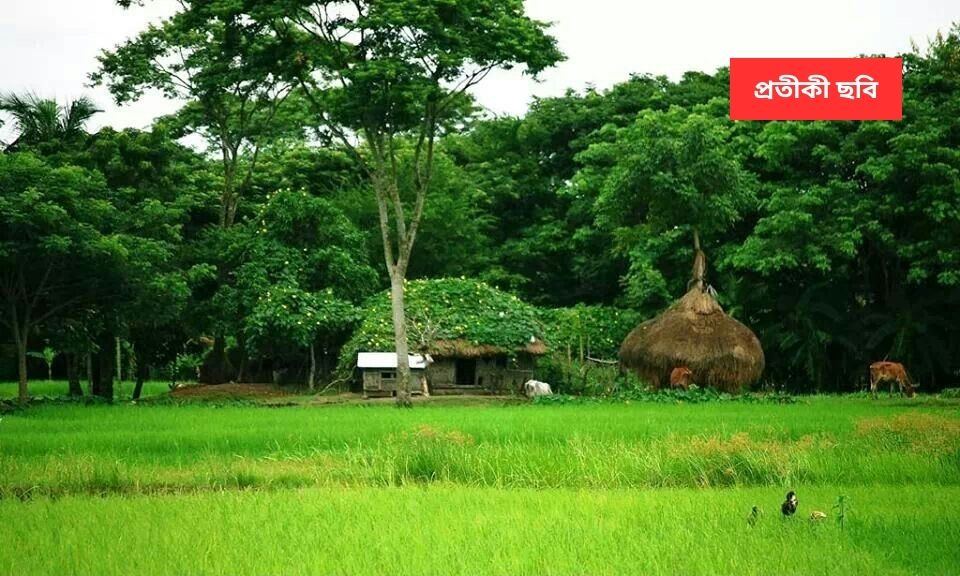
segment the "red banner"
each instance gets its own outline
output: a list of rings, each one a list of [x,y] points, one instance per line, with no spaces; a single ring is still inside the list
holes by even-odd
[[[902,120],[902,60],[898,58],[730,58],[730,119],[735,120]]]

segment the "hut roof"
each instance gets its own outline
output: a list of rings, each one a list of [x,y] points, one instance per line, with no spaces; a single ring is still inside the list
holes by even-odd
[[[397,354],[394,352],[360,352],[357,358],[357,367],[363,369],[396,369],[398,362]],[[425,369],[428,361],[422,355],[416,354],[408,354],[410,369]]]
[[[427,351],[429,354],[441,357],[470,358],[476,358],[521,352],[533,355],[544,355],[547,350],[545,344],[539,339],[517,346],[505,347],[488,344],[479,344],[461,339],[451,339],[434,341]]]
[[[737,392],[744,386],[755,382],[762,373],[765,361],[760,342],[752,331],[741,323],[725,314],[721,307],[711,295],[695,286],[662,314],[637,326],[626,338],[621,346],[619,354],[621,366],[635,372],[643,379],[657,386],[666,383],[672,368],[685,366],[693,372],[695,382],[729,392]]]

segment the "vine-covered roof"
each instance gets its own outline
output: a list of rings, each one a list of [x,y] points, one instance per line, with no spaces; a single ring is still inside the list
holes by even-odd
[[[542,354],[546,352],[537,309],[516,297],[476,280],[461,278],[408,281],[405,286],[405,298],[409,347],[412,352],[426,352],[439,357],[477,357],[524,352],[532,354]],[[352,364],[356,353],[362,351],[386,351],[394,349],[394,337],[389,290],[369,298],[361,310],[362,323],[341,353],[341,368]]]

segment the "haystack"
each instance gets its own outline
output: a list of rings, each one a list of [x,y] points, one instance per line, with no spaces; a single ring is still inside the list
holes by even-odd
[[[694,382],[702,386],[710,386],[722,391],[735,393],[759,379],[764,367],[764,354],[759,341],[755,334],[743,324],[725,314],[703,281],[704,262],[695,262],[693,287],[679,300],[658,316],[637,326],[624,340],[619,353],[621,367],[635,373],[643,380],[659,388],[669,384],[669,375],[674,368],[684,366],[692,370]]]

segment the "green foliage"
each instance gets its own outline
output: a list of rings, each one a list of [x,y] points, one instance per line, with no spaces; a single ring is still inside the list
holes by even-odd
[[[355,226],[329,201],[309,195],[304,191],[281,190],[269,196],[255,220],[245,228],[249,232],[240,245],[236,289],[224,293],[221,297],[235,300],[243,317],[243,332],[248,350],[254,353],[282,350],[285,345],[303,348],[320,339],[330,342],[343,337],[359,319],[356,304],[371,292],[376,283],[376,273],[366,262],[362,236]]]
[[[543,309],[541,314],[546,342],[554,354],[580,358],[581,350],[584,356],[608,360],[616,357],[623,339],[641,321],[641,316],[634,311],[606,306],[591,306],[580,304],[569,308]]]
[[[24,341],[37,326],[64,316],[68,312],[93,301],[129,255],[124,243],[129,237],[116,232],[121,215],[111,201],[110,194],[100,174],[74,166],[55,167],[30,153],[0,154],[0,283],[6,288],[0,292],[3,309],[0,318],[10,330],[17,325]],[[98,275],[90,275],[89,270],[98,270]]]
[[[342,333],[359,319],[358,309],[349,302],[336,297],[332,289],[328,288],[318,293],[305,292],[296,288],[281,285],[267,291],[245,319],[245,332],[248,348],[253,351],[266,350],[286,341],[304,349],[317,339],[318,335]]]
[[[8,151],[12,149],[25,150],[33,148],[46,153],[54,153],[64,151],[81,145],[86,135],[84,128],[86,122],[94,115],[100,111],[89,98],[81,97],[64,105],[60,105],[54,100],[40,98],[34,95],[11,94],[0,96],[0,112],[5,112],[10,115],[18,133],[13,143],[8,146]]]
[[[170,383],[171,388],[176,388],[181,382],[196,382],[198,370],[204,361],[204,355],[201,353],[192,353],[182,352],[177,355],[161,369],[161,373]]]
[[[504,354],[512,354],[535,340],[543,340],[544,332],[536,309],[517,298],[476,280],[448,278],[433,280],[417,280],[408,282],[405,286],[409,346],[412,351],[430,347],[431,343],[440,340],[462,340],[471,345],[486,345],[502,349]],[[338,368],[344,372],[352,370],[358,351],[388,351],[393,349],[394,338],[389,293],[384,292],[373,297],[362,306],[362,323],[342,351]]]
[[[464,88],[477,82],[490,69],[523,65],[533,75],[562,59],[554,39],[544,33],[545,25],[524,16],[522,4],[515,0],[431,0],[427,1],[395,0],[372,2],[319,2],[312,0],[262,2],[250,15],[259,23],[274,24],[279,16],[287,18],[286,26],[276,26],[288,50],[281,66],[307,85],[310,99],[325,118],[321,125],[335,132],[342,129],[365,131],[369,137],[417,130],[425,120],[424,104],[438,107],[439,114],[429,122],[442,121],[462,112]]]
[[[38,352],[32,351],[27,353],[28,355],[35,358],[42,359],[48,366],[52,364],[58,354],[56,350],[49,346],[46,346],[42,351]]]
[[[700,111],[690,112],[677,106],[663,112],[641,112],[633,124],[610,133],[579,156],[586,176],[579,181],[582,187],[600,186],[595,207],[598,227],[614,230],[618,248],[630,260],[630,269],[625,278],[631,302],[637,306],[664,301],[668,280],[660,271],[657,262],[669,252],[687,254],[680,246],[692,244],[688,231],[701,235],[706,246],[716,243],[716,237],[734,225],[755,202],[753,176],[743,168],[738,153],[730,144],[731,134],[728,123]],[[672,286],[689,278],[685,276],[672,279]]]

